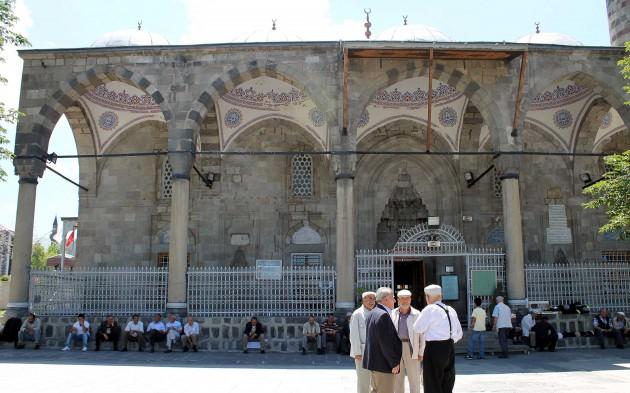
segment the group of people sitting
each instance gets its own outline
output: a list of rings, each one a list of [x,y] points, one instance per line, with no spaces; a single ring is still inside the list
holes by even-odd
[[[309,343],[315,343],[318,354],[325,354],[329,342],[333,342],[337,353],[343,353],[347,355],[350,353],[350,319],[353,313],[347,313],[346,318],[341,326],[338,325],[334,314],[328,314],[326,319],[320,324],[315,320],[313,315],[309,316],[308,321],[303,324],[302,335],[303,333],[301,351],[305,356]]]
[[[150,352],[154,352],[156,343],[165,342],[167,348],[166,353],[172,352],[173,343],[181,341],[184,353],[190,350],[198,351],[197,343],[200,332],[199,324],[193,320],[192,316],[187,316],[185,325],[181,323],[174,314],[168,313],[167,322],[163,322],[161,314],[155,314],[152,321],[145,327],[138,314],[134,314],[122,330],[112,315],[108,315],[101,323],[95,333],[95,350],[99,351],[103,342],[112,342],[113,350],[117,351],[122,337],[122,352],[127,351],[129,342],[137,343],[138,351],[143,352],[147,338],[150,346]],[[70,351],[73,343],[79,341],[83,352],[88,351],[88,344],[93,332],[90,324],[86,319],[84,314],[78,314],[76,322],[70,328],[62,351]],[[21,349],[25,347],[26,342],[34,342],[34,349],[39,349],[41,341],[41,320],[33,313],[29,313],[19,331],[15,347]]]

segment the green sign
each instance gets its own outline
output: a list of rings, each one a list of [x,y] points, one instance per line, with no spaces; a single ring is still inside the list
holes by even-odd
[[[472,296],[491,296],[495,295],[496,290],[497,286],[497,275],[496,271],[492,270],[486,271],[472,271]]]
[[[441,275],[441,284],[442,290],[443,300],[459,300],[459,294],[458,275]]]

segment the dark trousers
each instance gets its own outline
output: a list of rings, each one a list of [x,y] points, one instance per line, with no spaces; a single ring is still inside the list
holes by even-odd
[[[508,339],[511,328],[499,328],[498,331],[498,338],[502,353],[503,356],[508,356]]]
[[[445,340],[443,341],[428,341],[425,348],[423,360],[423,381],[424,393],[452,393],[455,381],[455,364],[454,345],[452,340]]]
[[[106,340],[103,334],[104,333],[97,333],[96,338],[96,349],[99,350],[101,342],[108,341],[112,342],[113,344],[113,349],[116,350],[118,349],[118,345],[120,334],[119,332],[113,332],[109,334],[107,339]]]
[[[624,337],[623,330],[615,329],[613,329],[613,335],[615,340],[615,344],[617,348],[624,348]]]
[[[153,348],[155,343],[157,342],[161,342],[166,340],[166,333],[162,333],[156,330],[151,330],[149,334],[149,340],[151,348]]]
[[[536,349],[539,351],[544,351],[546,348],[550,351],[555,351],[555,348],[558,340],[557,335],[550,335],[548,336],[536,336]]]
[[[598,329],[595,329],[595,334],[597,338],[599,344],[602,349],[605,348],[605,337],[612,337],[614,336],[612,332],[604,332]]]

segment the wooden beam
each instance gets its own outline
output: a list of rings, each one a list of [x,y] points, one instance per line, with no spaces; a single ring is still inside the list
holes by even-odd
[[[343,48],[343,71],[342,104],[343,122],[342,124],[344,133],[347,133],[349,125],[348,100],[348,81],[349,61],[349,57],[348,48]]]
[[[521,59],[518,88],[515,103],[515,109],[512,128],[512,137],[516,136],[516,129],[520,120],[520,106],[522,99],[523,92],[524,88],[526,71],[528,60],[528,52],[524,52]]]
[[[433,72],[433,67],[434,53],[432,47],[429,51],[429,60],[428,64],[429,68],[428,73],[428,99],[427,106],[428,104],[427,125],[427,136],[426,151],[429,152],[431,151],[432,143],[432,105],[433,101],[432,96],[433,88],[432,90]]]
[[[429,52],[434,51],[434,59],[439,60],[509,60],[521,55],[522,51],[503,51],[481,50],[457,50],[445,49],[433,50],[432,48],[426,49],[414,49],[400,48],[400,49],[386,48],[378,49],[364,48],[349,49],[349,58],[391,58],[414,59],[429,59]]]

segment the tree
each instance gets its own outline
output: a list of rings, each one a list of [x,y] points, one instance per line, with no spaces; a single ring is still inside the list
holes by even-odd
[[[603,180],[595,183],[583,191],[593,199],[583,205],[587,208],[594,208],[605,207],[609,221],[598,230],[602,233],[605,232],[618,232],[622,238],[626,239],[630,233],[630,150],[620,154],[616,154],[604,158],[608,170],[605,175]]]
[[[43,269],[46,267],[47,259],[47,252],[43,245],[39,242],[37,242],[33,245],[32,249],[31,264],[31,268],[36,269]]]
[[[0,62],[5,62],[2,54],[6,44],[18,46],[25,46],[30,45],[27,38],[18,33],[13,30],[18,19],[14,11],[14,0],[0,0]],[[7,131],[3,126],[4,123],[15,123],[19,115],[17,110],[5,107],[4,103],[0,102],[0,160],[9,160],[13,158],[13,153],[4,146],[9,145],[9,140],[6,135]],[[6,181],[7,172],[0,166],[0,182]],[[0,74],[0,85],[7,84],[7,79]]]

